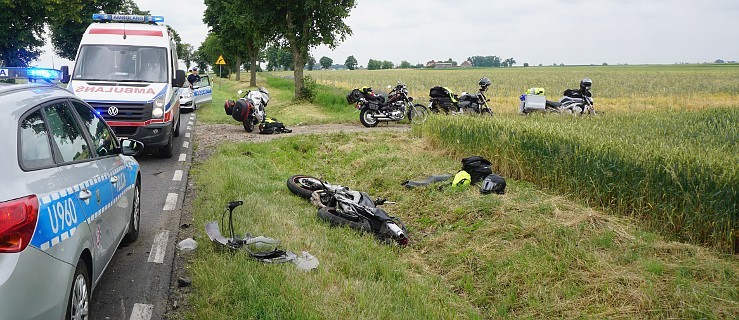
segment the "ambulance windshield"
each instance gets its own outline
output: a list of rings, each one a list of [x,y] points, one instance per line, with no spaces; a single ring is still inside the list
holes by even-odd
[[[77,80],[109,81],[120,82],[145,82],[160,83],[167,82],[167,52],[165,48],[159,47],[146,47],[111,45],[86,45],[81,47],[72,79]]]

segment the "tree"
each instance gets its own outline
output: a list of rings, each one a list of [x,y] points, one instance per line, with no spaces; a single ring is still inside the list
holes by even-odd
[[[301,0],[276,2],[269,0],[255,0],[248,2],[260,8],[259,14],[267,19],[268,24],[276,28],[276,35],[287,43],[291,51],[294,66],[295,98],[299,99],[303,98],[303,71],[310,49],[319,45],[324,44],[333,49],[348,36],[352,33],[351,28],[343,21],[355,6],[355,0]]]
[[[32,61],[38,58],[41,52],[40,48],[44,43],[43,35],[44,31],[44,24],[46,20],[46,9],[44,0],[28,0],[26,1],[4,1],[4,5],[2,10],[0,10],[0,31],[0,57],[2,60],[2,66],[7,67],[21,67],[26,66]]]
[[[292,55],[289,51],[283,48],[281,48],[278,52],[278,64],[282,69],[287,70],[293,70],[294,68],[293,56]]]
[[[376,70],[381,69],[382,65],[382,62],[378,60],[369,59],[368,63],[367,64],[367,69],[370,70]]]
[[[324,56],[320,58],[319,62],[323,69],[329,69],[333,63],[333,61],[331,58]]]
[[[394,64],[390,61],[384,60],[381,65],[381,69],[392,69],[394,68]]]
[[[307,63],[307,70],[314,70],[316,63],[315,57],[311,56],[309,56]]]
[[[716,64],[721,64],[725,63],[725,61],[721,59],[718,59],[713,62]]]
[[[82,37],[87,28],[92,22],[92,15],[101,12],[123,14],[149,15],[149,11],[140,10],[133,0],[77,0],[59,1],[47,0],[50,4],[48,8],[52,11],[48,13],[48,25],[51,32],[51,42],[54,48],[55,53],[61,57],[71,60],[75,59],[78,47]]]
[[[356,59],[353,55],[349,55],[351,56],[348,56],[344,64],[349,70],[355,70],[357,66],[358,61]]]
[[[399,67],[401,69],[408,69],[412,68],[412,66],[408,61],[402,60]]]
[[[523,65],[523,67],[529,67],[529,65],[526,61]]]
[[[502,67],[511,67],[516,64],[516,61],[512,58],[506,58],[501,64]]]
[[[178,47],[178,56],[185,64],[188,69],[190,69],[190,67],[195,57],[194,56],[194,49],[192,45],[184,43],[179,46]]]

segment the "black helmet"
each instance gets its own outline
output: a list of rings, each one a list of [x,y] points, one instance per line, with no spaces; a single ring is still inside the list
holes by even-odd
[[[590,89],[592,85],[592,80],[588,78],[585,78],[581,80],[580,85],[580,89],[583,90],[590,90]]]
[[[479,84],[481,88],[486,89],[491,85],[491,82],[489,78],[485,77],[484,77],[479,80]]]

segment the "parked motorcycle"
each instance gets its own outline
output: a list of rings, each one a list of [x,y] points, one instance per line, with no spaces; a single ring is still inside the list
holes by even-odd
[[[406,85],[399,82],[388,95],[387,99],[381,95],[375,94],[371,87],[356,88],[349,93],[346,98],[349,104],[355,104],[355,107],[360,110],[360,122],[366,127],[376,127],[380,121],[401,121],[407,117],[411,123],[423,123],[426,119],[428,115],[428,111],[425,106],[418,104],[413,104],[413,99],[409,94]]]
[[[347,187],[336,185],[332,185],[317,178],[304,175],[294,175],[287,180],[287,186],[290,191],[303,198],[309,199],[319,207],[317,214],[320,219],[327,221],[335,226],[348,226],[355,229],[374,233],[377,238],[386,243],[396,243],[401,246],[407,245],[409,240],[406,234],[406,228],[400,219],[389,215],[377,206],[394,203],[381,198],[373,200],[367,193],[352,190]]]
[[[244,127],[247,132],[252,132],[258,123],[263,122],[266,118],[266,108],[269,101],[269,93],[265,88],[260,87],[256,90],[249,91],[236,101],[230,100],[226,101],[225,108],[226,113],[231,116],[237,121],[242,122]],[[242,95],[243,91],[239,89],[238,94]]]
[[[580,81],[580,89],[568,89],[564,91],[563,96],[558,102],[554,101],[546,100],[545,91],[541,88],[530,88],[525,94],[520,97],[521,101],[519,108],[519,113],[524,115],[534,112],[541,112],[560,113],[576,115],[581,115],[585,114],[596,115],[591,91],[592,80],[586,78]]]
[[[465,114],[494,115],[488,103],[491,100],[486,97],[485,93],[491,84],[491,81],[486,77],[482,77],[478,83],[480,87],[475,95],[464,92],[459,97],[446,87],[433,87],[430,91],[430,100],[428,109],[434,113],[438,113],[442,112],[446,114]]]

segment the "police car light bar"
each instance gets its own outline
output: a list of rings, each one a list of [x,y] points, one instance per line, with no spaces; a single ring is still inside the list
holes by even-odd
[[[164,23],[164,16],[155,16],[133,15],[107,14],[102,14],[92,14],[93,21],[100,22],[117,22],[140,23]]]
[[[29,81],[43,80],[49,83],[53,81],[58,80],[66,84],[70,78],[68,68],[64,65],[61,70],[46,68],[39,68],[31,67],[27,68],[17,67],[10,67],[0,68],[0,79],[29,79]]]

